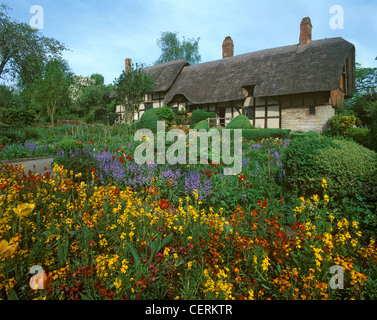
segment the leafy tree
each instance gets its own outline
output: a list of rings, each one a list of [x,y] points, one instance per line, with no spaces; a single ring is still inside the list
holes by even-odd
[[[27,23],[19,22],[9,17],[7,14],[10,9],[6,4],[0,4],[0,78],[14,80],[17,76],[21,77],[23,83],[29,83],[34,81],[42,71],[46,61],[53,59],[60,59],[63,51],[67,48],[58,41],[52,38],[48,38],[42,35],[38,29],[31,28]]]
[[[162,32],[161,37],[157,40],[157,44],[162,51],[162,53],[158,59],[155,63],[156,64],[162,63],[179,59],[185,59],[191,64],[195,64],[200,63],[201,59],[199,52],[199,42],[200,38],[194,39],[186,39],[184,36],[182,42],[178,37],[178,32]]]
[[[93,109],[104,107],[111,102],[110,94],[113,89],[112,85],[107,86],[107,85],[102,84],[100,85],[90,85],[83,88],[82,93],[78,98],[77,101],[78,104],[86,113]]]
[[[115,80],[115,89],[117,96],[117,102],[125,107],[125,116],[128,123],[132,122],[134,113],[138,111],[139,105],[145,101],[145,95],[152,93],[155,86],[154,79],[153,81],[152,77],[144,72],[141,67],[132,65],[131,70],[127,72],[123,71],[119,78]]]
[[[45,107],[52,125],[54,125],[55,115],[58,109],[68,105],[70,101],[69,94],[69,87],[72,82],[73,77],[67,62],[64,60],[59,60],[55,59],[48,62],[43,70],[42,77],[36,84],[36,90],[33,98],[44,107]]]
[[[98,85],[103,85],[104,83],[104,79],[103,75],[96,73],[93,74],[89,77],[92,78],[94,81],[95,79],[95,84]]]
[[[364,68],[357,62],[355,72],[355,93],[353,97],[345,101],[345,108],[355,113],[364,125],[370,124],[372,119],[370,115],[371,114],[368,109],[373,102],[377,101],[377,68]]]

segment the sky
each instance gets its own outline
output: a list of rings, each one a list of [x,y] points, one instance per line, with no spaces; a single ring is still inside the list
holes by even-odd
[[[199,52],[203,62],[222,59],[222,43],[225,37],[229,36],[234,40],[234,55],[288,45],[297,44],[299,39],[299,26],[303,17],[310,17],[313,27],[312,40],[336,37],[342,37],[356,46],[356,61],[364,67],[377,67],[377,0],[300,0],[167,0],[144,0],[140,1],[114,0],[0,0],[13,9],[7,14],[18,21],[34,24],[44,36],[53,38],[65,44],[70,49],[63,54],[75,75],[88,76],[94,73],[103,74],[106,84],[112,84],[125,68],[125,58],[131,58],[133,63],[153,65],[162,52],[156,42],[163,31],[178,32],[179,37],[199,39]],[[31,10],[34,6],[38,6],[39,11]]]

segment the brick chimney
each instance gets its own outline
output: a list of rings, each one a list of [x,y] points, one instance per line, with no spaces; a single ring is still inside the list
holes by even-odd
[[[130,58],[126,58],[128,59],[125,59],[125,73],[127,73],[132,70],[132,60]]]
[[[234,54],[234,45],[233,41],[230,36],[228,36],[224,39],[222,47],[223,53],[223,58],[232,57]]]
[[[299,45],[306,45],[311,42],[312,38],[312,26],[311,21],[309,17],[306,17],[302,19],[300,26],[300,34]]]

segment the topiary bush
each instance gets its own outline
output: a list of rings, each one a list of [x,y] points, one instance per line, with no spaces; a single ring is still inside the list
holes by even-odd
[[[365,200],[370,198],[373,182],[371,178],[377,176],[377,153],[368,149],[353,141],[343,140],[335,140],[336,146],[332,146],[320,150],[318,158],[316,162],[320,168],[324,168],[324,177],[327,180],[329,193],[336,199],[341,199],[345,197],[354,198],[359,198]]]
[[[64,153],[69,153],[69,151],[74,150],[82,149],[83,147],[82,143],[79,142],[79,141],[72,139],[66,139],[68,140],[63,140],[58,142],[54,147],[54,152],[64,151]]]
[[[325,168],[320,167],[317,162],[321,150],[331,147],[336,148],[338,145],[330,137],[322,136],[298,136],[291,140],[290,145],[286,148],[282,159],[283,167],[286,177],[286,188],[294,191],[304,196],[313,194],[318,192],[318,188],[321,187],[321,179],[324,178]]]
[[[214,112],[208,112],[204,110],[199,109],[192,111],[192,115],[190,121],[190,128],[194,128],[196,124],[197,124],[201,121],[205,120],[208,118],[216,118],[216,113]]]
[[[209,130],[208,122],[207,120],[203,120],[201,121],[197,124],[195,124],[197,125],[193,128],[197,130],[204,129]]]
[[[340,138],[335,139],[323,136],[305,136],[291,140],[291,144],[286,149],[282,161],[286,176],[286,187],[291,190],[295,191],[304,196],[308,196],[322,193],[322,178],[326,179],[328,186],[327,190],[330,196],[336,201],[346,197],[355,200],[371,201],[375,196],[372,190],[375,188],[373,178],[377,173],[377,154],[374,152],[352,141]]]
[[[158,108],[157,110],[157,114],[160,121],[165,121],[165,124],[168,129],[173,123],[175,119],[175,114],[173,110],[168,106],[163,106],[162,108]]]
[[[227,129],[254,129],[254,127],[251,123],[248,117],[244,115],[238,115],[229,122],[226,126]]]
[[[157,133],[157,121],[159,121],[158,110],[157,108],[153,108],[144,112],[137,123],[137,128],[140,129],[148,129],[152,131],[153,133]]]

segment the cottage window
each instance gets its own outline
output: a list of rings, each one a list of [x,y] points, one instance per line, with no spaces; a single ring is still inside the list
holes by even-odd
[[[146,111],[153,108],[153,102],[146,102],[144,103],[145,111]]]
[[[250,120],[253,120],[254,115],[253,110],[253,109],[249,107],[249,108],[246,109],[245,114]]]
[[[316,113],[315,106],[310,106],[309,109],[309,114],[311,115],[315,115]]]

